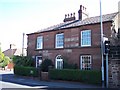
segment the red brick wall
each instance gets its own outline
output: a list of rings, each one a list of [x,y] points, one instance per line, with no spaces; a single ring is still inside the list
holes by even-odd
[[[43,59],[47,57],[53,60],[54,64],[55,62],[55,58],[57,55],[61,55],[67,57],[69,61],[69,63],[74,63],[78,64],[79,68],[80,66],[80,56],[83,55],[91,55],[92,57],[92,68],[95,69],[99,69],[100,71],[101,67],[101,60],[100,43],[100,24],[95,24],[93,25],[89,25],[73,28],[66,29],[62,30],[58,30],[49,32],[45,32],[33,34],[29,34],[28,37],[28,46],[27,51],[28,49],[27,55],[29,56],[33,56],[40,55],[40,53],[43,57]],[[82,30],[91,30],[92,32],[92,46],[90,47],[81,47],[80,36],[81,38],[80,34]],[[55,37],[56,33],[60,33],[60,32],[64,33],[64,49],[56,49],[55,46]],[[43,50],[36,50],[36,42],[37,36],[38,36],[41,35],[43,36],[43,42],[44,40],[43,46]],[[104,34],[109,37],[111,36],[111,23],[109,22],[105,23],[103,25]]]

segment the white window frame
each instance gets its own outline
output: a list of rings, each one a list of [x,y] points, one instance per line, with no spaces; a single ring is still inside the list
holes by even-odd
[[[92,39],[91,41],[92,37],[91,39],[92,34],[91,36],[91,30],[83,30],[85,31],[81,31],[81,47],[84,47],[91,46],[91,43]],[[86,37],[83,38],[83,33],[87,33],[85,32],[90,32],[90,36]],[[86,40],[87,43],[89,39],[90,40],[90,44],[83,44],[83,41],[84,43],[87,38],[87,42]]]
[[[58,69],[63,69],[63,60],[61,55],[58,55],[56,58],[55,64],[55,68]],[[58,67],[58,62],[60,62],[60,67]]]
[[[42,62],[42,56],[36,56],[36,69],[38,66],[39,68]],[[40,59],[39,60],[39,58],[40,58]]]
[[[56,34],[56,44],[55,42],[56,46],[55,44],[56,48],[63,48],[64,46],[64,37],[64,33],[59,33],[61,34]],[[63,35],[63,40],[57,40],[59,39],[58,36],[60,36]],[[62,42],[63,44],[62,46],[57,45],[62,43],[59,42]]]
[[[91,70],[92,66],[92,60],[91,55],[82,55],[80,58],[80,69],[83,70]],[[83,57],[89,57],[90,58],[89,63],[86,63],[86,64],[82,62],[86,62],[83,60]],[[88,61],[87,60],[87,62],[88,62]]]
[[[37,47],[35,48],[39,49],[43,49],[43,36],[39,36],[38,38],[37,36],[37,46],[36,44]]]

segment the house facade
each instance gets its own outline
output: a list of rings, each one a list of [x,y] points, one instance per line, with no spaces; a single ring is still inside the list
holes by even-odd
[[[83,13],[85,9],[86,8],[81,5],[80,4],[80,9],[78,12],[79,18],[77,21],[74,14],[72,14],[68,18],[66,14],[65,17],[64,22],[47,28],[33,33],[27,34],[28,38],[27,47],[27,55],[32,57],[35,61],[35,65],[36,67],[40,66],[41,62],[45,59],[47,58],[51,59],[56,69],[61,69],[63,68],[64,58],[66,58],[67,62],[70,64],[76,64],[78,67],[78,69],[85,70],[101,70],[102,59],[101,56],[101,41],[100,22],[100,16],[90,17],[86,16],[83,20]],[[113,43],[114,45],[114,39],[116,36],[117,31],[118,33],[118,12],[114,13],[108,14],[102,16],[103,22],[103,29],[104,37],[109,38],[107,39],[111,41],[111,45]]]

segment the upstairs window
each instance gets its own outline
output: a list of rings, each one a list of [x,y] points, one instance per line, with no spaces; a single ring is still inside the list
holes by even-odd
[[[37,36],[37,49],[42,49],[43,47],[43,36],[39,36],[38,38]]]
[[[81,45],[82,47],[87,46],[91,46],[91,30],[84,30],[86,31],[81,31]]]
[[[64,44],[64,33],[59,33],[61,34],[56,34],[56,48],[63,48]]]

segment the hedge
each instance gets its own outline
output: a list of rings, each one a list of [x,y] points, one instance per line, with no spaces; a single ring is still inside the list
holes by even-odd
[[[38,76],[38,72],[37,68],[33,67],[29,67],[19,66],[14,66],[14,73],[15,75],[26,76],[37,77]]]
[[[60,70],[56,69],[53,69],[49,70],[49,78],[55,80],[61,80],[74,81],[87,83],[94,84],[101,84],[101,71],[86,70],[80,70],[76,69],[78,70],[73,69],[75,70],[71,69],[64,69]]]

